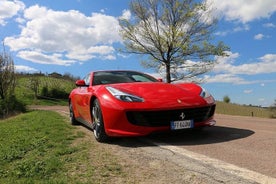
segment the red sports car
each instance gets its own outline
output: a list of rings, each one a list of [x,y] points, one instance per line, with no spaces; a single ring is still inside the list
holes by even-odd
[[[164,83],[160,80],[146,74],[134,71],[98,71],[89,73],[83,80],[76,80],[76,88],[72,91],[69,97],[69,104],[71,123],[76,124],[80,123],[84,124],[93,130],[96,140],[100,142],[106,142],[110,137],[123,136],[143,136],[154,132],[175,130],[208,126],[212,126],[216,123],[213,118],[215,110],[215,100],[206,90],[195,84],[191,83],[184,83],[174,84]]]

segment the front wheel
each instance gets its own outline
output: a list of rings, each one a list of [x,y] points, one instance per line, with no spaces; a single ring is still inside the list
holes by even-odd
[[[106,142],[108,140],[108,136],[106,135],[104,125],[102,113],[100,105],[98,99],[94,100],[92,108],[92,113],[93,127],[93,131],[95,139],[99,142]]]

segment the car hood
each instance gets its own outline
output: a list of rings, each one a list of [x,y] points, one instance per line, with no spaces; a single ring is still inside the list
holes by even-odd
[[[201,105],[206,103],[204,99],[203,98],[199,96],[200,91],[200,87],[196,85],[192,84],[183,85],[164,83],[160,82],[152,83],[146,83],[140,82],[142,83],[133,83],[115,84],[109,85],[122,91],[141,97],[148,103],[160,104],[162,103],[168,105],[173,105],[177,104],[186,105],[191,105],[196,106]]]

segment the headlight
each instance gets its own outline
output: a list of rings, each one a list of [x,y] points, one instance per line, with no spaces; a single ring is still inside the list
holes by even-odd
[[[200,95],[202,98],[207,98],[211,96],[211,95],[208,91],[203,88],[202,89]]]
[[[209,104],[213,104],[215,101],[211,94],[203,88],[202,89],[200,93],[200,96],[205,99],[205,101]]]
[[[119,100],[127,102],[143,102],[144,100],[143,98],[133,95],[123,92],[113,87],[108,86],[108,87],[105,88],[113,95],[113,96]]]

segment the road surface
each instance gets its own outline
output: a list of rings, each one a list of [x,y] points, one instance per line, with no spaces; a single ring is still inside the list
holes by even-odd
[[[215,118],[217,120],[217,124],[215,127],[211,127],[199,133],[195,134],[191,131],[183,132],[175,134],[163,135],[165,134],[156,135],[151,138],[152,140],[176,146],[187,150],[205,155],[209,157],[217,159],[245,168],[276,178],[276,120],[274,119],[254,118],[250,117],[230,116],[217,114]]]

